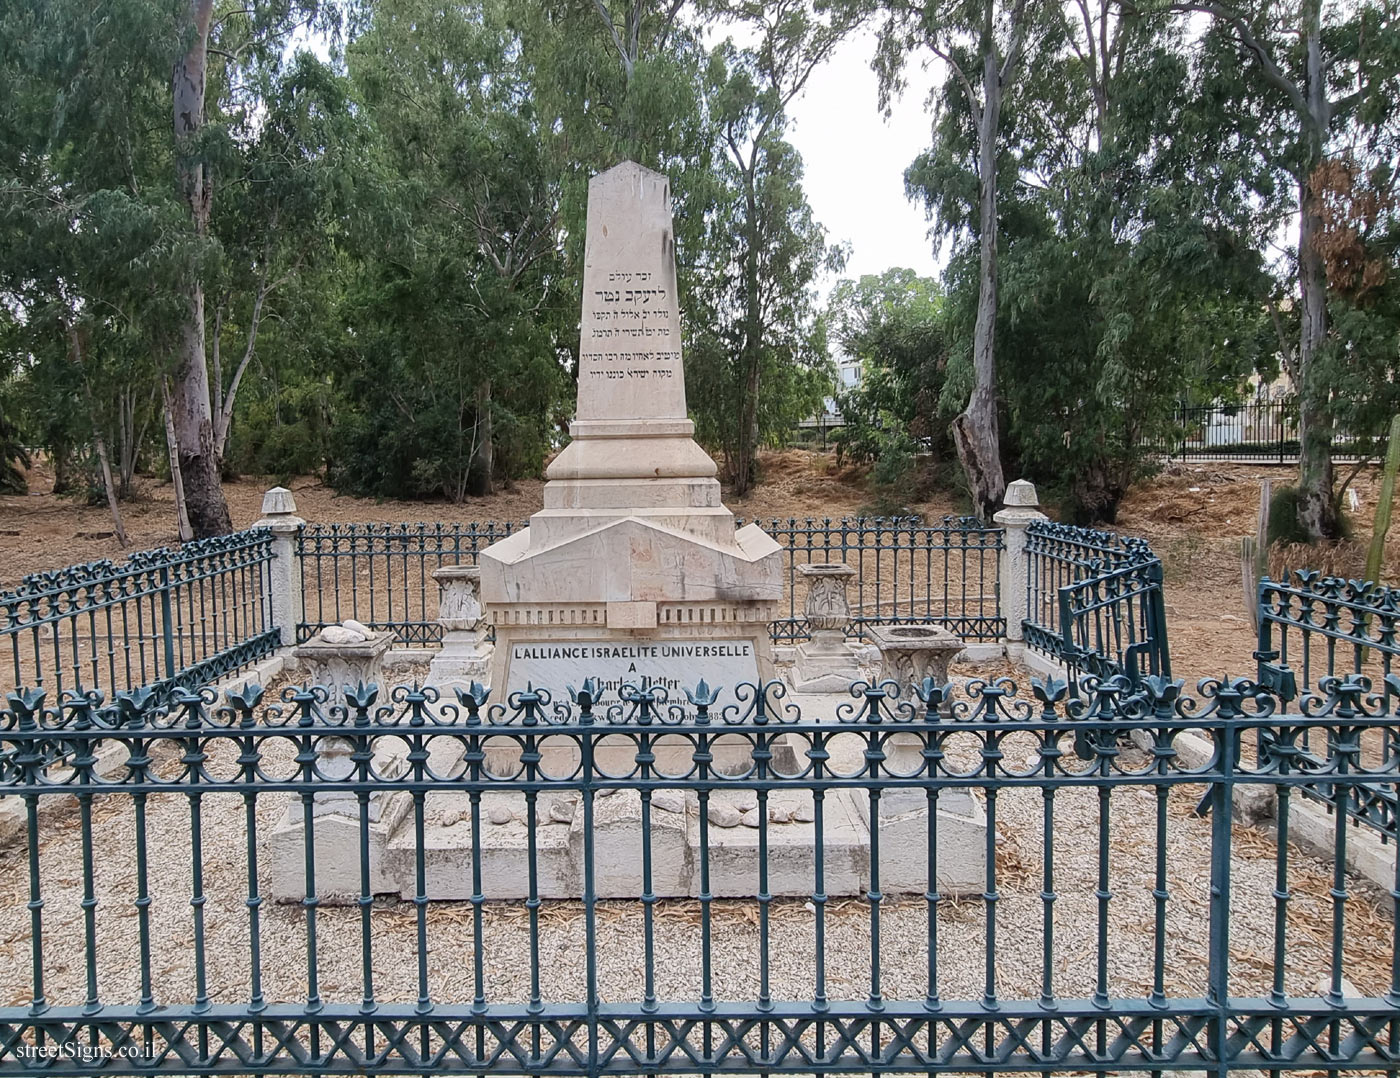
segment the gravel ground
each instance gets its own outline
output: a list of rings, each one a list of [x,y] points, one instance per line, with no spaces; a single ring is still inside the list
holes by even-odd
[[[996,981],[1003,998],[1039,998],[1042,955],[1042,796],[1032,789],[998,796]],[[1111,796],[1108,959],[1111,994],[1141,998],[1150,990],[1152,974],[1155,794],[1125,787]],[[1053,966],[1055,992],[1064,997],[1090,996],[1096,972],[1098,798],[1092,790],[1066,790],[1054,798],[1055,912]],[[484,956],[488,999],[519,1002],[530,998],[530,925],[524,902],[488,903],[482,940],[474,939],[469,903],[434,903],[429,909],[429,979],[434,999],[463,1000],[472,996],[472,955],[479,944]],[[249,929],[243,804],[239,796],[211,795],[203,799],[208,990],[215,1003],[246,1000],[249,990]],[[191,1000],[195,990],[188,799],[178,795],[154,795],[149,803],[151,911],[156,1000]],[[104,1001],[135,1001],[139,996],[133,815],[130,796],[111,794],[94,801],[99,989]],[[1201,789],[1180,786],[1168,798],[1169,909],[1165,936],[1166,990],[1172,996],[1200,996],[1206,982],[1210,822],[1191,815]],[[53,1004],[80,1004],[85,990],[80,826],[73,810],[46,818],[41,826],[45,993]],[[1274,842],[1256,830],[1235,826],[1232,878],[1232,993],[1245,997],[1264,994],[1272,976]],[[1310,996],[1330,971],[1330,867],[1293,850],[1286,978],[1290,993]],[[927,906],[919,896],[897,896],[880,907],[881,989],[887,999],[922,999],[927,990]],[[944,1000],[980,998],[985,974],[986,909],[980,898],[944,901],[938,915],[939,988]],[[760,941],[756,901],[714,902],[714,991],[719,999],[752,1000],[757,996]],[[30,926],[24,847],[0,850],[9,871],[0,878],[0,1000],[13,1007],[30,1001]],[[544,902],[539,917],[540,992],[546,1000],[577,1001],[584,997],[585,921],[580,903]],[[665,1000],[694,1000],[700,987],[700,903],[678,898],[656,905],[656,993]],[[605,1001],[640,1000],[644,965],[641,903],[611,900],[598,904],[599,984]],[[779,899],[771,907],[769,947],[773,998],[800,1001],[813,995],[814,915],[802,899]],[[384,899],[372,911],[374,991],[380,1001],[417,999],[416,921],[412,904]],[[828,906],[826,957],[831,998],[861,1000],[869,990],[871,929],[868,903],[846,898]],[[1388,985],[1394,922],[1368,897],[1355,894],[1346,909],[1344,976],[1365,996],[1383,995]],[[263,906],[261,939],[264,991],[271,1002],[305,998],[306,916],[299,906]],[[318,914],[320,992],[329,1001],[354,1002],[362,993],[360,914],[353,907],[325,907]],[[288,799],[267,794],[257,800],[261,886],[267,887],[268,838]],[[1030,740],[1013,736],[1005,744],[1008,766],[1029,755]],[[210,766],[231,769],[233,754],[222,746]]]

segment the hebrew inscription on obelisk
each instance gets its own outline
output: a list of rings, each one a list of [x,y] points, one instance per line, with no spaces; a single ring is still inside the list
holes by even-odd
[[[577,419],[581,434],[589,423],[651,419],[687,419],[682,363],[669,182],[664,176],[636,166],[621,166],[597,178],[590,187],[585,245]]]

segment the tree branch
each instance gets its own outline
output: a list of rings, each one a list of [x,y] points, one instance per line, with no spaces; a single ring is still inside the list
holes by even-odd
[[[624,66],[629,66],[628,54],[606,5],[603,0],[594,0],[594,6],[604,23],[610,35]]]
[[[976,125],[980,127],[982,109],[971,84],[962,68],[950,53],[929,42],[928,47],[933,54],[944,61],[951,68],[961,85]]]
[[[1241,14],[1220,3],[1206,2],[1174,3],[1168,6],[1169,11],[1205,13],[1231,25],[1242,45],[1255,56],[1267,81],[1285,94],[1293,107],[1302,118],[1310,115],[1305,97],[1298,85],[1284,74],[1265,46],[1251,30]]]

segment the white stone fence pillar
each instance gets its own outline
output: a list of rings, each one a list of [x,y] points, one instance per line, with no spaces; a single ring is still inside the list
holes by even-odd
[[[252,526],[267,529],[272,533],[273,560],[270,569],[270,602],[274,627],[280,630],[280,642],[284,647],[296,644],[297,625],[303,620],[303,591],[302,568],[296,550],[296,535],[306,522],[296,514],[296,505],[292,492],[280,486],[272,488],[265,493],[262,505],[263,516]]]
[[[1000,569],[1000,607],[1006,622],[1006,639],[1017,643],[1023,639],[1022,623],[1028,616],[1028,574],[1025,553],[1027,541],[1026,530],[1033,522],[1049,520],[1047,516],[1038,510],[1038,496],[1034,485],[1026,480],[1015,480],[1007,487],[1004,497],[1004,507],[994,515],[993,521],[1005,529],[1005,540]]]

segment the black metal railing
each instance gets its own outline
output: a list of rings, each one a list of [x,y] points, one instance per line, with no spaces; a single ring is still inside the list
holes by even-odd
[[[1033,522],[1026,530],[1027,617],[1022,627],[1025,644],[1066,666],[1073,682],[1081,672],[1106,677],[1119,673],[1135,684],[1146,674],[1170,676],[1170,661],[1162,588],[1162,565],[1145,540],[1054,522]]]
[[[1149,448],[1171,459],[1249,462],[1254,463],[1291,463],[1297,461],[1299,452],[1298,406],[1295,398],[1256,399],[1235,403],[1217,403],[1202,405],[1177,404],[1174,415],[1174,437]],[[1359,441],[1343,428],[1333,431],[1332,453],[1335,460],[1357,459],[1357,455],[1371,452],[1369,446]]]
[[[273,620],[270,591],[271,540],[267,530],[253,530],[184,544],[180,547],[134,553],[122,562],[99,561],[26,576],[17,588],[0,594],[0,651],[9,687],[26,685],[46,688],[54,698],[69,688],[98,689],[107,694],[147,686],[167,694],[173,687],[198,688],[272,653],[280,642]]]
[[[971,518],[947,518],[934,523],[915,518],[856,517],[839,519],[777,518],[757,522],[783,549],[788,611],[769,626],[775,642],[800,641],[810,636],[802,610],[806,590],[795,567],[807,563],[833,560],[856,568],[852,586],[853,635],[860,636],[868,623],[940,623],[968,641],[993,641],[1005,636],[1005,620],[999,605],[1000,555],[1004,545],[1004,531]],[[346,524],[306,525],[297,542],[303,585],[304,621],[298,626],[298,640],[307,640],[323,627],[353,617],[372,628],[391,630],[400,644],[433,646],[442,639],[437,619],[438,594],[431,573],[443,564],[475,564],[480,551],[524,526],[508,522],[450,523],[427,524]]]
[[[1366,582],[1325,576],[1315,571],[1299,571],[1283,582],[1264,578],[1259,585],[1258,677],[1275,692],[1290,700],[1316,693],[1321,683],[1338,675],[1364,675],[1372,681],[1386,710],[1397,704],[1397,681],[1391,676],[1400,650],[1400,590]],[[1345,810],[1350,817],[1376,830],[1385,842],[1395,840],[1400,812],[1400,797],[1395,786],[1371,791],[1349,791]],[[1361,747],[1367,764],[1376,768],[1400,769],[1400,743],[1391,729],[1369,738]],[[1299,749],[1318,766],[1335,759],[1339,748],[1332,736],[1304,739]],[[1334,801],[1332,788],[1324,782],[1303,791],[1330,804]]]
[[[838,519],[777,518],[755,521],[783,547],[788,611],[769,626],[775,643],[808,639],[810,633],[802,611],[807,591],[796,566],[820,562],[841,562],[857,570],[851,584],[852,634],[861,638],[866,624],[941,624],[966,641],[994,641],[1005,637],[1005,620],[1000,604],[1000,560],[1004,545],[1004,530],[971,517],[947,517],[935,522],[916,517],[859,517]]]
[[[431,572],[445,565],[475,565],[480,551],[524,526],[521,522],[353,523],[307,524],[299,531],[294,550],[300,560],[303,595],[303,620],[297,627],[297,642],[308,640],[322,628],[352,618],[375,630],[390,630],[399,644],[425,647],[440,644],[442,636],[437,617],[439,594]]]
[[[846,708],[816,717],[783,705],[778,684],[747,689],[748,707],[715,713],[703,684],[681,705],[656,689],[630,688],[617,708],[596,709],[587,683],[566,703],[539,690],[493,705],[478,686],[447,705],[429,688],[290,689],[269,706],[260,689],[181,695],[168,710],[138,691],[103,707],[96,698],[16,692],[0,715],[0,791],[22,804],[25,838],[0,882],[0,924],[11,960],[0,967],[0,1074],[271,1074],[1116,1073],[1127,1071],[1394,1073],[1400,1066],[1400,955],[1396,916],[1348,889],[1346,826],[1334,831],[1333,870],[1321,873],[1282,841],[1237,842],[1230,811],[1236,790],[1276,790],[1278,833],[1287,835],[1293,789],[1312,781],[1295,750],[1303,731],[1323,729],[1342,747],[1327,778],[1337,796],[1396,782],[1360,761],[1357,742],[1400,723],[1359,678],[1329,680],[1320,706],[1302,714],[1246,680],[1202,682],[1198,701],[1164,678],[1087,680],[1077,701],[1062,682],[969,684],[966,694],[924,682],[917,703],[897,701],[898,685],[856,685]],[[375,849],[393,798],[404,802],[390,850],[406,858],[398,895],[381,895]],[[577,898],[549,901],[539,885],[551,862],[576,867]],[[750,801],[753,827],[720,827],[716,805]],[[300,899],[269,903],[277,871],[295,875]],[[327,856],[342,859],[344,895],[316,872]],[[126,750],[114,768],[99,765],[96,741]],[[662,897],[679,864],[695,890]],[[1209,744],[1202,763],[1177,750],[1187,736]],[[465,901],[435,901],[430,892],[447,882]],[[738,746],[741,766],[719,769],[720,752]],[[282,840],[283,863],[269,865],[269,844]],[[1209,818],[1191,814],[1204,788]],[[56,742],[69,769],[53,773]]]

